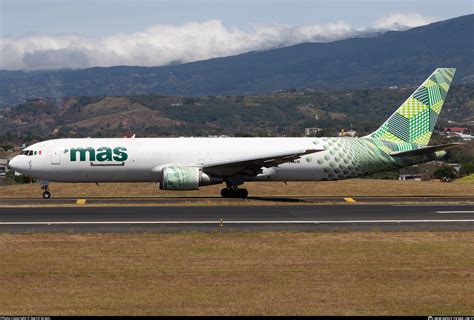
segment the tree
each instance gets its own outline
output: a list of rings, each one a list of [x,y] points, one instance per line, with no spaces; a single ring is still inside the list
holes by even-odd
[[[457,173],[455,169],[449,166],[443,166],[439,168],[433,173],[433,175],[434,177],[438,179],[445,179],[443,178],[455,179],[457,175]]]
[[[15,175],[15,172],[12,170],[10,170],[6,172],[5,179],[8,184],[18,183],[22,183],[20,184],[26,183],[35,182],[35,179],[22,175]]]
[[[463,175],[469,175],[474,173],[474,161],[472,162],[470,162],[463,165],[462,166],[460,173]]]

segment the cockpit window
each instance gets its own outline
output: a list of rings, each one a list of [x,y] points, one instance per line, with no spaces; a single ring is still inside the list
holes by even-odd
[[[34,151],[32,150],[24,150],[21,154],[23,155],[30,156],[34,154]]]

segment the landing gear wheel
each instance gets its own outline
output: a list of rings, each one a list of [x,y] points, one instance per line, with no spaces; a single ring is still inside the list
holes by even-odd
[[[44,192],[43,193],[43,197],[44,199],[48,199],[52,196],[51,195],[49,191],[49,185],[47,180],[41,180],[41,188]]]
[[[248,191],[245,189],[239,189],[235,190],[237,191],[237,197],[239,198],[246,199],[248,196]]]
[[[225,188],[221,190],[221,196],[224,198],[230,198],[231,196],[231,189],[227,188]]]
[[[246,189],[230,188],[225,188],[221,190],[221,196],[224,198],[240,198],[244,199],[247,198],[248,194],[248,192]]]

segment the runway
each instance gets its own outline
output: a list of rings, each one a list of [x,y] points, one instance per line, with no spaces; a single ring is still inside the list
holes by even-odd
[[[474,204],[474,196],[463,195],[465,196],[272,196],[250,197],[246,200],[227,198],[223,198],[219,196],[213,197],[201,197],[203,196],[190,197],[98,197],[82,199],[74,198],[52,198],[47,200],[40,198],[0,198],[0,206],[37,205],[41,206],[50,204],[59,205],[83,204],[94,205],[138,205],[149,204],[153,205],[168,204],[179,204],[211,202],[217,205],[221,203],[237,203],[242,204],[243,200],[263,204],[267,202],[272,202],[282,204],[288,203],[301,204],[322,204],[361,203],[388,203],[392,204],[401,203],[435,203],[439,204],[448,203]]]
[[[371,230],[387,231],[410,230],[433,230],[474,231],[474,204],[450,205],[434,205],[428,204],[406,205],[376,205],[346,204],[348,205],[316,205],[228,206],[152,206],[130,207],[47,207],[25,208],[0,208],[0,232],[18,233],[29,232],[132,232],[153,231],[164,232],[187,231],[270,231],[274,230],[299,231]]]

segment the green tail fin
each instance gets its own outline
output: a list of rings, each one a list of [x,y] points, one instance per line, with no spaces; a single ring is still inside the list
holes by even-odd
[[[455,72],[455,68],[437,68],[423,83],[390,117],[381,127],[367,137],[381,139],[396,142],[414,143],[420,145],[428,145],[431,136]]]

